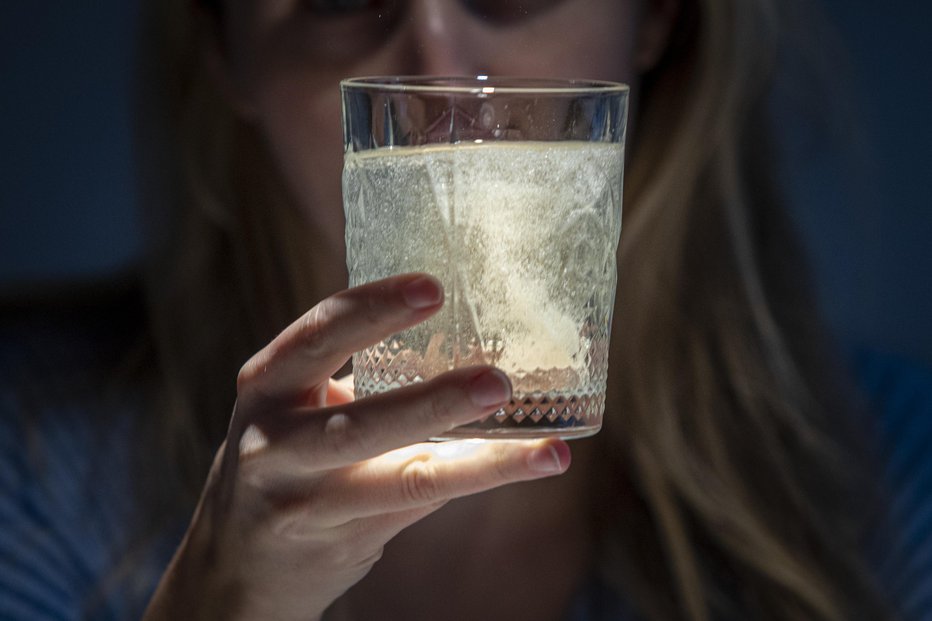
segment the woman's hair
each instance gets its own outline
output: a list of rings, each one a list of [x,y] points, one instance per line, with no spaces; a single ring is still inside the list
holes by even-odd
[[[592,502],[605,581],[625,594],[650,619],[878,619],[885,615],[862,559],[862,529],[869,509],[859,504],[849,435],[851,411],[808,295],[799,253],[781,207],[766,111],[780,41],[793,24],[779,0],[684,0],[668,49],[656,67],[643,78],[625,192],[625,214],[609,386],[608,423],[595,441],[607,445]],[[306,229],[255,128],[237,119],[201,63],[203,29],[209,27],[209,9],[196,24],[189,0],[159,0],[148,7],[140,96],[144,196],[154,237],[146,283],[163,390],[147,445],[181,464],[179,478],[150,504],[169,502],[181,512],[191,511],[215,450],[223,438],[233,404],[237,370],[248,357],[315,302],[317,292],[306,267],[314,258],[313,237],[298,233]]]

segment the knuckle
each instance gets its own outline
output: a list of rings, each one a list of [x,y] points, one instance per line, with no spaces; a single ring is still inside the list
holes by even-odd
[[[269,486],[268,484],[269,474],[261,459],[246,459],[240,461],[238,468],[238,479],[239,487],[252,498],[259,497],[264,497]]]
[[[360,424],[346,412],[338,412],[328,416],[323,428],[323,438],[326,446],[332,454],[338,457],[349,458],[354,456],[362,451],[365,451],[372,441]]]
[[[297,511],[284,509],[282,499],[270,498],[258,521],[262,527],[279,539],[298,540],[302,539],[303,531],[303,522],[301,514]]]
[[[385,307],[384,300],[384,291],[380,287],[367,291],[363,298],[363,318],[368,325],[379,325],[382,321],[382,316]]]
[[[259,464],[259,460],[247,460],[240,468],[236,482],[237,494],[242,500],[239,504],[243,509],[243,514],[247,516],[249,521],[263,527],[271,527],[274,531],[281,528],[279,523],[281,514],[278,508],[280,501],[273,492],[270,483],[270,474],[266,468]]]
[[[238,399],[237,405],[244,406],[235,409],[234,415],[240,417],[246,416],[250,420],[254,420],[254,404],[273,399],[267,391],[263,377],[268,370],[269,364],[268,354],[264,349],[251,357],[239,370],[236,381],[236,387]]]
[[[327,353],[328,341],[325,328],[328,322],[331,312],[331,304],[330,300],[324,300],[316,305],[304,315],[299,334],[300,346],[303,352],[313,358],[321,357]]]
[[[276,480],[276,474],[262,458],[253,458],[240,461],[238,477],[238,486],[246,501],[266,508],[270,514],[278,512],[289,504],[285,498],[277,491]]]
[[[423,406],[423,415],[427,422],[432,423],[444,423],[448,422],[449,404],[445,394],[441,391],[434,390],[427,393],[425,402]]]
[[[347,313],[353,315],[355,321],[367,327],[379,326],[383,324],[387,307],[386,302],[386,291],[384,286],[378,286],[374,284],[370,284],[361,289],[345,291],[335,294],[330,300],[332,304],[337,305]]]
[[[261,499],[257,504],[265,507],[261,520],[270,531],[280,538],[305,541],[321,528],[320,512],[321,500],[319,492],[315,489],[305,490],[298,494],[280,491],[265,487],[259,491]]]
[[[441,496],[441,488],[437,470],[430,460],[417,459],[406,464],[401,473],[402,491],[406,500],[418,504],[431,504],[437,502]]]
[[[507,481],[514,478],[514,469],[510,460],[508,451],[502,446],[495,448],[492,461],[494,475],[498,481]]]
[[[238,373],[236,383],[238,394],[245,394],[255,379],[257,374],[257,370],[259,366],[256,356],[253,356],[243,364]]]
[[[238,451],[238,457],[240,461],[248,460],[257,457],[265,452],[269,445],[269,437],[257,424],[247,423],[243,431],[238,434],[238,440],[236,448]]]

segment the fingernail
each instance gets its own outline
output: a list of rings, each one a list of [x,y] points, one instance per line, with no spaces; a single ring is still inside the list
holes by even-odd
[[[510,382],[506,375],[500,371],[492,369],[484,371],[474,378],[467,387],[468,394],[472,402],[476,405],[483,408],[503,405],[509,401],[512,391]]]
[[[405,304],[412,309],[419,310],[428,308],[436,305],[442,302],[443,298],[443,290],[441,284],[434,278],[427,276],[421,276],[404,285],[401,291]]]
[[[560,455],[560,451],[553,445],[547,445],[534,450],[528,456],[528,464],[531,470],[540,473],[554,473],[561,472],[565,467]],[[566,453],[566,461],[569,462],[569,452],[567,448]]]

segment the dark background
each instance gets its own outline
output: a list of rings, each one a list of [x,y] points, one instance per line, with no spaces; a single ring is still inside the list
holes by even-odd
[[[863,3],[846,0],[822,0],[825,18],[838,37],[829,37],[833,53],[844,50],[837,80],[841,135],[814,131],[811,119],[805,119],[807,93],[786,92],[776,114],[787,155],[786,176],[793,212],[808,248],[823,308],[832,328],[846,343],[902,355],[932,366],[932,250],[932,130],[932,72],[931,3],[923,2]],[[135,2],[125,0],[43,3],[32,0],[3,0],[0,11],[0,289],[16,288],[24,284],[103,275],[130,265],[138,253],[140,237],[136,215],[130,130]]]

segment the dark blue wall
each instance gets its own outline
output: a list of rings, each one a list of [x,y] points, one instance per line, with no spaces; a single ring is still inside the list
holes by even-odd
[[[833,87],[840,87],[842,94],[834,136],[809,136],[804,121],[788,129],[792,145],[788,162],[794,214],[807,243],[824,311],[842,339],[888,352],[902,354],[932,364],[932,108],[932,39],[927,31],[932,19],[932,4],[925,2],[864,3],[847,0],[828,0],[823,3],[847,58]]]
[[[136,2],[124,0],[101,0],[97,2],[36,2],[32,0],[5,0],[0,6],[0,219],[0,283],[39,279],[72,277],[114,269],[130,261],[140,244],[134,209],[130,103]]]
[[[825,0],[826,10],[847,48],[852,67],[846,77],[853,119],[850,153],[840,158],[803,124],[783,127],[790,159],[788,169],[794,213],[808,243],[825,313],[834,327],[844,338],[932,363],[932,250],[932,149],[930,81],[932,4],[922,2],[872,3],[868,12],[845,0]],[[0,285],[104,273],[129,264],[138,250],[139,234],[135,218],[129,106],[135,3],[127,0],[103,0],[93,3],[44,3],[31,0],[4,0],[0,12]]]

